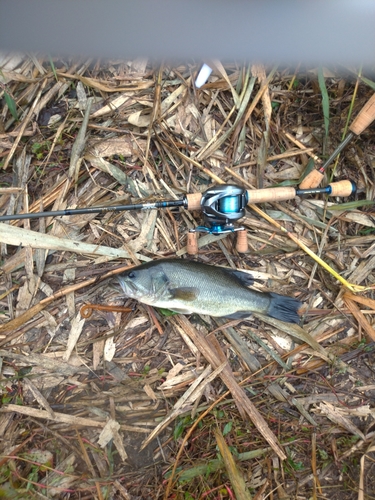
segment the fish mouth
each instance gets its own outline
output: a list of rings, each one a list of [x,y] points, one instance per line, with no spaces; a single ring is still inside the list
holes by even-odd
[[[126,296],[132,297],[136,297],[140,294],[138,289],[132,281],[119,277],[118,276],[117,280],[122,290]]]
[[[121,289],[125,296],[138,300],[143,301],[148,299],[150,300],[154,299],[150,295],[141,289],[132,281],[125,278],[118,277],[117,280],[121,288]]]

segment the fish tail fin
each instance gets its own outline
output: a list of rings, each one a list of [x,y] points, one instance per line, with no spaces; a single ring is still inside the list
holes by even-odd
[[[302,303],[296,299],[286,296],[280,295],[276,293],[270,293],[271,299],[270,305],[266,315],[285,322],[296,323],[300,323],[300,316],[298,315],[298,311],[301,307]]]

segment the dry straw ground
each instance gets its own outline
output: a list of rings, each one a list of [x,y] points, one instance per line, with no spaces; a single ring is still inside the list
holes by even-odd
[[[186,257],[187,230],[201,224],[200,213],[177,209],[81,215],[0,223],[1,259],[0,289],[1,309],[0,348],[2,405],[0,409],[0,495],[5,498],[136,499],[250,499],[361,499],[375,497],[373,440],[375,435],[374,332],[373,328],[375,269],[374,216],[375,129],[371,126],[351,143],[325,176],[324,183],[349,178],[357,183],[359,192],[348,200],[313,196],[260,205],[261,213],[250,208],[241,223],[248,229],[249,252],[238,254],[232,236],[202,238],[197,260],[253,272],[259,288],[297,297],[306,307],[300,327],[256,316],[238,322],[197,316],[172,316],[123,297],[113,278],[120,268],[168,256]],[[0,159],[0,209],[2,214],[177,199],[219,183],[237,183],[248,189],[297,184],[315,154],[324,159],[341,142],[345,129],[374,91],[372,77],[352,68],[285,68],[210,61],[215,73],[200,91],[192,85],[201,63],[156,64],[151,61],[54,60],[38,55],[3,54],[1,62]],[[354,295],[300,247],[302,242],[349,283],[369,288]],[[87,303],[131,307],[130,313],[95,309],[90,317],[81,317],[80,308]]]

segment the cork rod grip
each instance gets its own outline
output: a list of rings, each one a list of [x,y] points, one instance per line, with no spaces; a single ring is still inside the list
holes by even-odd
[[[292,199],[296,197],[296,192],[295,188],[291,187],[279,187],[275,188],[268,188],[256,190],[247,190],[249,201],[249,203],[256,203],[269,202],[282,201]]]
[[[186,194],[185,196],[187,200],[187,209],[190,211],[200,211],[201,209],[201,204],[202,194],[200,193],[192,193],[190,194]]]
[[[361,134],[371,123],[375,118],[375,93],[363,107],[353,122],[349,127],[351,131],[357,135]]]

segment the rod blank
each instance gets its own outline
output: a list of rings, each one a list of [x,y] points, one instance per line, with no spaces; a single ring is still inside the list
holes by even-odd
[[[0,221],[5,221],[27,219],[35,219],[45,217],[67,216],[96,213],[97,214],[103,214],[109,212],[115,212],[135,210],[143,210],[163,208],[167,208],[183,206],[186,203],[182,200],[171,200],[152,203],[144,203],[103,207],[90,207],[78,209],[70,209],[55,211],[32,213],[10,215],[0,216]]]

